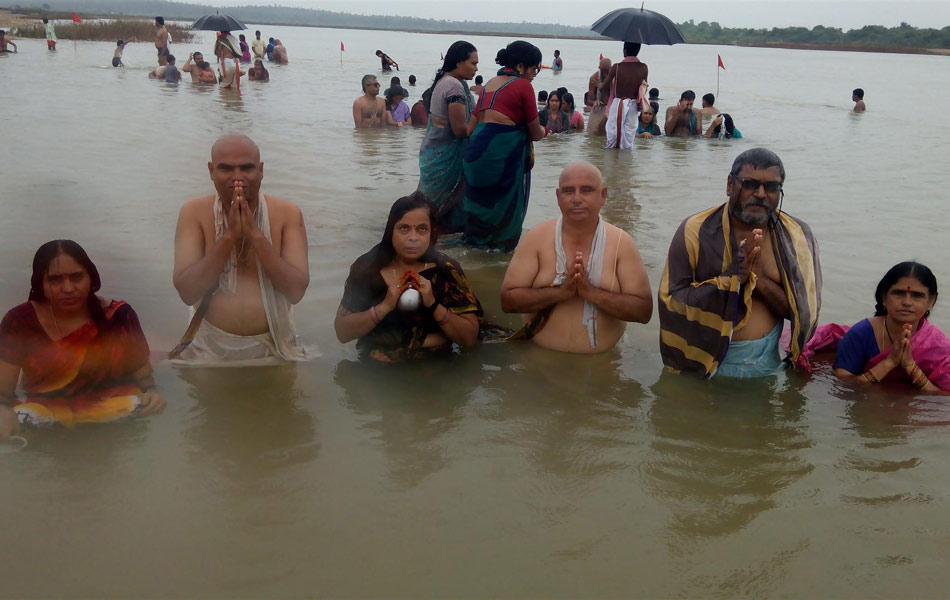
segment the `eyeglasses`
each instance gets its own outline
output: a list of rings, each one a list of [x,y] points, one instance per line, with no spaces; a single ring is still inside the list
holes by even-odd
[[[740,178],[738,180],[741,184],[742,190],[749,192],[756,192],[760,186],[764,188],[766,194],[775,195],[782,191],[783,182],[769,181],[764,182],[756,179]]]

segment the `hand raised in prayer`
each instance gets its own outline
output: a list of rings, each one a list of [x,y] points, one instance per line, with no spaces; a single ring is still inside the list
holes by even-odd
[[[577,295],[586,300],[590,300],[591,293],[596,289],[590,281],[583,258],[583,254],[577,251],[575,258],[574,271],[578,274],[577,283]]]
[[[230,205],[228,209],[227,222],[227,234],[230,236],[232,243],[238,243],[244,238],[244,232],[240,204],[238,200],[238,186],[243,185],[239,182],[235,183]]]
[[[899,336],[899,340],[895,341],[895,346],[900,346],[901,350],[900,362],[900,366],[909,372],[917,365],[912,355],[912,349],[911,338],[913,333],[911,323],[905,323]]]
[[[757,259],[761,249],[762,229],[754,229],[746,239],[740,241],[738,254],[736,258],[738,262],[738,273],[741,283],[746,283],[749,278],[749,274],[755,271],[757,264]]]
[[[241,217],[241,223],[244,236],[253,239],[261,234],[257,224],[257,211],[251,211],[244,195],[244,187],[242,182],[235,182],[234,202],[238,203]],[[257,210],[261,210],[259,206]]]
[[[153,414],[159,412],[164,408],[166,403],[159,393],[155,389],[151,389],[140,395],[140,401],[141,401],[139,414],[144,415]]]
[[[582,278],[583,266],[583,258],[581,252],[577,252],[574,258],[574,262],[568,266],[568,270],[566,278],[560,287],[562,294],[562,301],[569,300],[578,295],[578,290],[580,282]]]

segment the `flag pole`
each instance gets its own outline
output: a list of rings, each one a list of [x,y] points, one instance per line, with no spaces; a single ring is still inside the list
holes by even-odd
[[[720,95],[720,69],[717,63],[717,89],[716,96],[717,100],[719,99]]]

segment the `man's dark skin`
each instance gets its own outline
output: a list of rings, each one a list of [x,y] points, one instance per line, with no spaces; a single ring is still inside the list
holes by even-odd
[[[703,117],[700,110],[692,107],[695,99],[695,94],[692,98],[684,97],[688,94],[684,92],[677,104],[672,106],[667,109],[664,132],[667,136],[674,135],[682,136],[699,135],[702,133],[702,121]],[[696,120],[696,131],[691,131],[689,125],[689,113],[692,112]]]
[[[615,98],[622,98],[637,99],[642,85],[648,78],[648,68],[645,63],[629,62],[619,62],[611,66],[606,78],[600,87],[600,91],[609,91],[614,80],[616,80]],[[624,50],[624,57],[635,56],[639,53],[639,44],[636,44],[635,51],[625,43]]]

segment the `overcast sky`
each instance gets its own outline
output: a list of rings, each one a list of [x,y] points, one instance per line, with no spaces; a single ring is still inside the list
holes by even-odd
[[[676,22],[692,19],[696,21],[718,21],[722,26],[740,27],[831,26],[847,29],[870,25],[897,26],[903,20],[914,26],[940,28],[950,25],[950,0],[933,1],[929,0],[833,0],[827,1],[795,0],[647,0],[645,7],[665,14]],[[616,8],[638,5],[640,0],[632,2],[593,0],[520,0],[516,1],[488,0],[278,0],[280,6],[293,6],[363,14],[414,16],[438,19],[507,22],[523,21],[587,26],[604,14]],[[226,6],[250,4],[269,4],[272,0],[204,0],[211,4]]]

